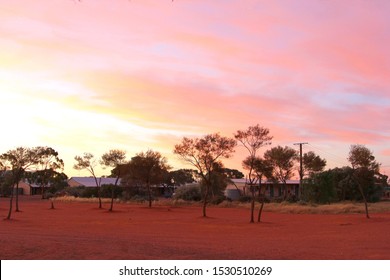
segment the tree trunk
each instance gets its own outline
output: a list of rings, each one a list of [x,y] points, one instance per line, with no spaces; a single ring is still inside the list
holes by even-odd
[[[208,183],[207,182],[204,196],[203,205],[203,217],[207,217],[206,210],[207,205],[207,201],[209,193],[209,189],[210,187]]]
[[[368,209],[368,205],[366,197],[364,193],[363,188],[359,180],[359,179],[355,173],[356,170],[354,170],[353,176],[356,181],[357,185],[358,185],[358,189],[363,199],[365,206],[365,211],[367,220],[368,219],[370,218],[369,216]]]
[[[368,205],[366,197],[364,194],[363,189],[360,184],[359,182],[358,184],[358,188],[363,198],[364,204],[365,204],[365,208],[366,218],[369,219]]]
[[[264,193],[261,194],[261,190],[260,188],[259,195],[260,197],[261,195],[261,205],[258,212],[258,217],[257,222],[261,222],[262,211],[264,206],[265,200],[265,191],[264,189]]]
[[[254,223],[254,216],[255,200],[255,191],[253,186],[251,186],[252,199],[251,202],[251,216],[250,223]]]
[[[97,192],[99,205],[99,209],[103,208],[102,207],[102,204],[100,192],[100,186],[97,186]]]
[[[152,197],[150,184],[148,181],[147,185],[149,200],[149,208],[153,207],[152,206]]]
[[[16,185],[16,207],[15,212],[20,212],[19,207],[19,193],[18,195],[19,191],[19,180]]]
[[[44,185],[41,185],[41,199],[44,199]]]
[[[118,175],[115,182],[114,186],[112,186],[111,199],[111,203],[109,211],[111,212],[113,211],[114,197],[114,191],[117,186],[120,176],[120,171],[118,171]]]
[[[112,212],[113,211],[114,197],[114,186],[112,186],[111,199],[111,203],[109,211]]]
[[[10,200],[9,209],[8,215],[6,219],[9,220],[11,219],[12,208],[13,204],[14,190],[14,184],[11,189],[11,196]]]
[[[101,177],[99,183],[95,175],[93,174],[95,173],[92,173],[96,184],[97,196],[98,194],[99,209],[103,208],[102,207],[102,204],[100,191]]]

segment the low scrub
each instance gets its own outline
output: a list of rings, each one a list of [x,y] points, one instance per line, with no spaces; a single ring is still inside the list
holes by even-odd
[[[199,186],[185,186],[177,188],[174,194],[174,199],[180,199],[186,201],[199,201],[202,199],[201,190]]]

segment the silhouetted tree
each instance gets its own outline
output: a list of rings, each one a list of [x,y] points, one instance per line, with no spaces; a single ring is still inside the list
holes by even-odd
[[[272,148],[268,150],[264,153],[264,157],[273,167],[273,173],[272,175],[275,180],[283,183],[284,187],[284,200],[286,197],[286,183],[293,175],[293,170],[294,164],[297,159],[297,152],[293,149],[289,147],[285,146],[285,147],[278,146]]]
[[[88,171],[93,177],[95,181],[98,198],[99,207],[101,210],[102,206],[101,196],[100,189],[100,183],[97,178],[95,171],[96,166],[97,168],[98,162],[92,153],[84,153],[83,156],[75,156],[76,164],[74,164],[73,168],[77,170],[82,170],[84,169]]]
[[[368,148],[363,145],[352,145],[350,148],[348,159],[352,166],[353,170],[353,178],[357,184],[360,193],[363,199],[365,206],[366,217],[369,218],[367,199],[365,194],[365,190],[371,185],[375,184],[375,179],[374,181],[375,174],[379,174],[379,163],[377,163],[373,154]]]
[[[111,188],[111,202],[109,210],[110,212],[113,210],[114,198],[115,189],[116,189],[118,182],[122,174],[121,173],[121,166],[125,163],[126,159],[126,152],[122,150],[110,150],[110,151],[102,155],[101,162],[101,164],[107,167],[112,167],[115,169],[116,173],[116,179],[114,184]]]
[[[16,185],[16,207],[15,211],[20,212],[18,200],[19,194],[19,183],[23,178],[26,171],[27,170],[40,162],[38,160],[36,149],[34,148],[19,147],[9,151],[0,155],[0,159],[2,163],[3,168],[11,171],[12,177],[12,184],[10,200],[9,212],[7,217],[8,221],[11,217],[14,194],[15,192],[14,188]]]
[[[238,130],[234,135],[235,139],[244,146],[249,153],[249,156],[244,160],[243,165],[244,169],[248,170],[248,178],[250,190],[252,195],[251,206],[251,212],[250,223],[254,223],[254,211],[256,196],[256,182],[258,178],[254,173],[254,167],[257,157],[258,150],[264,146],[270,145],[273,137],[269,135],[269,129],[262,127],[258,125],[251,126],[246,130]]]
[[[326,165],[326,160],[317,155],[312,151],[309,151],[303,155],[303,165],[304,173],[305,173],[310,176],[316,173],[322,172],[324,169]]]
[[[150,209],[152,206],[152,193],[151,186],[154,185],[162,184],[164,180],[164,176],[166,172],[170,167],[167,162],[167,159],[160,154],[159,152],[151,150],[146,151],[148,152],[143,152],[139,153],[134,157],[131,160],[128,164],[127,175],[131,180],[139,182],[146,187],[148,195]]]
[[[44,190],[48,187],[49,183],[51,177],[55,176],[56,170],[63,170],[64,166],[63,160],[59,158],[59,155],[57,151],[50,147],[36,147],[35,149],[36,155],[38,162],[36,165],[36,170],[30,174],[28,180],[30,183],[34,183],[39,185],[41,189],[41,196],[44,200]]]
[[[205,185],[203,196],[203,217],[207,217],[206,210],[207,205],[212,183],[211,178],[216,162],[219,162],[223,158],[228,158],[233,154],[236,141],[230,138],[221,136],[217,133],[213,134],[209,134],[201,138],[190,138],[184,137],[180,144],[175,145],[174,152],[176,154],[184,161],[192,165],[198,170],[199,174],[204,181]]]
[[[259,190],[258,191],[259,199],[261,203],[258,213],[258,217],[257,221],[260,222],[265,200],[265,194],[266,188],[262,186],[264,185],[262,183],[263,177],[268,179],[272,179],[273,168],[274,168],[271,163],[271,162],[259,157],[257,157],[254,163],[254,172],[256,175],[258,179],[258,186]],[[261,190],[264,189],[264,191]]]
[[[221,172],[227,176],[227,178],[232,179],[240,179],[245,177],[245,175],[240,171],[236,169],[234,169],[223,167],[221,170]]]

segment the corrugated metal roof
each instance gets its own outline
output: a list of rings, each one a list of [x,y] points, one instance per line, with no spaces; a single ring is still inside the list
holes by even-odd
[[[72,177],[68,180],[73,180],[80,184],[81,185],[88,187],[96,187],[95,177]],[[101,177],[97,177],[97,180],[100,185],[100,186],[105,185],[115,184],[116,178],[109,178]],[[119,179],[118,184],[119,186],[120,180],[120,179]]]

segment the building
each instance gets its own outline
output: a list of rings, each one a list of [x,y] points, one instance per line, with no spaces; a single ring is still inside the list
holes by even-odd
[[[96,187],[96,182],[94,177],[71,177],[68,181],[68,185],[71,187],[79,187],[83,186],[86,187]],[[97,181],[99,185],[99,186],[108,185],[114,185],[116,181],[116,178],[115,178],[96,177]],[[120,184],[120,180],[119,178],[118,185]]]
[[[299,193],[299,180],[287,180],[286,184],[282,183],[276,183],[272,181],[262,181],[261,184],[262,188],[265,188],[265,196],[270,199],[298,197]],[[237,200],[241,195],[250,195],[250,189],[249,182],[244,178],[242,179],[232,179],[232,183],[227,186],[225,193],[227,197],[233,200]],[[259,184],[257,183],[254,185],[258,186]]]
[[[18,194],[23,195],[37,195],[42,193],[42,187],[39,185],[35,184],[31,184],[26,180],[21,180],[18,185]],[[44,189],[47,189],[51,186],[43,186]],[[16,187],[15,185],[14,191],[16,194]]]

